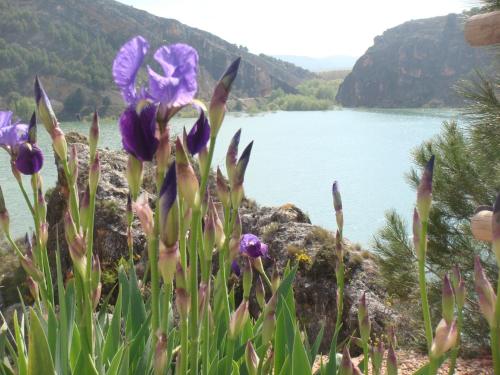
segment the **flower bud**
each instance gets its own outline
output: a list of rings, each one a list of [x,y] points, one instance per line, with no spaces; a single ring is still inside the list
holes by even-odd
[[[149,205],[147,192],[143,192],[136,201],[131,204],[140,222],[145,235],[150,239],[153,234],[153,212]]]
[[[332,188],[333,204],[336,216],[336,220],[338,229],[342,234],[344,221],[343,218],[343,213],[341,196],[340,192],[338,188],[338,182],[334,181]]]
[[[159,221],[160,225],[160,238],[166,247],[170,247],[177,243],[179,236],[179,211],[177,201],[177,187],[176,162],[173,162],[170,166],[166,174],[160,190],[160,197],[159,201],[160,209]]]
[[[349,351],[347,347],[348,346],[344,346],[341,363],[340,366],[340,370],[339,374],[342,375],[353,375],[354,373],[354,365],[352,362]]]
[[[392,325],[388,327],[387,337],[389,345],[393,347],[393,348],[397,348],[397,339],[394,326]]]
[[[474,275],[475,287],[479,300],[479,306],[482,313],[485,316],[491,328],[496,324],[495,314],[496,296],[494,291],[482,268],[479,257],[475,256]]]
[[[455,303],[457,304],[457,308],[460,310],[462,309],[465,303],[466,294],[465,283],[460,273],[459,269],[456,265],[452,271],[451,281],[452,281],[453,290],[455,297]]]
[[[224,207],[226,209],[230,207],[231,201],[230,195],[229,184],[228,182],[223,175],[219,167],[217,167],[216,188],[217,195],[220,201]]]
[[[126,175],[131,197],[135,201],[138,197],[142,182],[143,174],[143,162],[133,156],[133,155],[129,154],[128,157],[127,171]]]
[[[260,256],[255,258],[253,257],[249,257],[251,261],[253,267],[256,271],[262,275],[266,274],[262,263],[261,257]]]
[[[249,299],[251,289],[252,285],[253,276],[252,272],[252,268],[249,260],[248,257],[243,257],[242,262],[243,260],[243,268],[242,266],[243,274],[243,298],[247,300]]]
[[[49,226],[47,222],[43,222],[40,226],[40,240],[42,248],[45,248],[47,244],[48,240],[48,228]]]
[[[200,171],[206,171],[209,167],[208,162],[209,164],[209,155],[208,151],[207,146],[205,146],[199,151],[198,156],[200,167]]]
[[[215,138],[218,133],[224,118],[226,109],[226,103],[233,83],[237,75],[241,59],[239,56],[236,60],[234,60],[224,73],[215,88],[209,106],[209,117],[212,128],[212,137]]]
[[[99,257],[95,254],[94,253],[92,257],[91,278],[91,285],[93,290],[97,289],[99,284],[100,284],[101,274],[101,267]]]
[[[275,293],[278,289],[280,285],[281,281],[279,272],[277,267],[277,263],[275,261],[273,264],[273,269],[272,273],[271,282],[272,292]]]
[[[67,142],[65,138],[65,136],[62,130],[58,127],[57,127],[53,129],[52,134],[53,148],[60,160],[65,161],[67,160],[67,154],[68,153],[67,146]]]
[[[177,243],[170,247],[165,247],[167,246],[160,240],[158,266],[163,278],[165,284],[172,283],[175,275],[177,264],[179,260],[180,256]]]
[[[238,308],[231,314],[229,326],[229,336],[233,341],[240,334],[244,327],[249,317],[249,313],[248,306],[249,302],[247,300],[243,300]]]
[[[93,289],[92,294],[92,303],[93,309],[94,311],[97,307],[99,303],[101,295],[102,289],[102,283],[100,282],[99,281],[95,289]]]
[[[5,234],[8,235],[10,234],[10,221],[8,212],[5,205],[5,202],[2,190],[0,186],[0,226]]]
[[[263,310],[265,306],[266,303],[265,298],[265,291],[263,283],[260,275],[257,275],[257,278],[255,287],[256,299],[261,310]]]
[[[498,265],[500,265],[500,193],[498,193],[495,204],[494,204],[492,220],[492,240],[493,250],[495,253]]]
[[[201,108],[199,117],[186,137],[186,146],[191,155],[195,155],[199,153],[204,149],[206,150],[206,146],[208,141],[210,137],[210,126],[208,120],[205,115],[204,111]],[[201,170],[204,170],[203,166]]]
[[[37,282],[42,282],[44,277],[42,273],[35,265],[31,259],[26,256],[22,256],[24,257],[19,257],[19,260],[22,267],[26,273],[30,276]]]
[[[204,282],[201,282],[199,287],[198,294],[199,297],[198,302],[198,312],[199,312],[198,316],[203,317],[205,314],[207,306],[207,298],[209,298],[210,291],[209,290],[209,285]],[[198,323],[200,324],[202,323],[201,319]]]
[[[342,236],[339,230],[337,230],[335,238],[335,247],[336,255],[338,262],[339,263],[343,263],[344,259],[344,251],[342,241]]]
[[[35,81],[34,88],[37,113],[38,117],[44,125],[49,135],[53,136],[54,129],[58,127],[58,122],[51,105],[50,101],[45,92],[42,85],[37,75]]]
[[[239,129],[234,135],[231,140],[226,155],[226,169],[228,176],[229,180],[232,184],[234,174],[235,174],[237,162],[238,150],[241,134],[241,129]]]
[[[264,344],[272,340],[274,336],[276,325],[276,318],[277,296],[275,292],[266,305],[263,311],[264,318],[262,328],[262,340]]]
[[[448,324],[444,318],[439,323],[437,327],[435,332],[435,336],[432,343],[430,356],[433,358],[439,358],[455,345],[457,341],[458,335],[456,320],[454,320]]]
[[[424,248],[424,252],[423,254],[419,253],[421,252],[420,246],[421,226],[420,218],[418,212],[416,208],[414,208],[413,219],[413,223],[412,227],[413,231],[413,241],[415,253],[418,259],[422,259],[425,258],[425,246]]]
[[[97,189],[97,188],[100,176],[100,159],[99,154],[96,150],[96,152],[94,160],[90,166],[89,177],[89,184],[90,192],[96,193]]]
[[[474,237],[477,240],[488,242],[492,242],[492,235],[493,233],[492,228],[492,224],[493,212],[490,206],[488,209],[484,209],[477,211],[471,219],[471,230]]]
[[[184,199],[189,207],[194,208],[200,205],[199,187],[198,180],[189,160],[179,137],[176,138],[176,170],[178,183],[179,193]]]
[[[186,289],[180,288],[176,288],[176,303],[177,309],[182,320],[183,319],[184,320],[188,318],[189,313],[190,309],[190,297]]]
[[[97,111],[94,111],[93,120],[90,128],[89,135],[89,139],[88,144],[89,142],[90,157],[90,161],[91,163],[94,159],[96,154],[97,146],[99,138],[99,116]]]
[[[80,197],[80,205],[79,210],[80,220],[82,224],[86,225],[87,222],[88,224],[89,217],[90,195],[89,188],[87,185],[85,189],[81,194]]]
[[[388,350],[387,363],[387,375],[397,375],[398,373],[398,367],[396,354],[394,349],[392,345],[390,345]]]
[[[427,163],[420,181],[417,191],[417,207],[420,218],[422,222],[427,222],[429,218],[429,214],[432,201],[432,184],[434,164],[435,158],[433,154]]]
[[[214,219],[212,215],[209,213],[205,216],[203,232],[204,236],[204,259],[209,262],[212,258],[212,255],[215,244],[215,228]]]
[[[161,375],[165,374],[166,370],[167,362],[167,337],[165,333],[159,332],[157,335],[158,338],[156,347],[153,368],[154,366],[154,375]]]
[[[361,338],[364,343],[367,343],[369,339],[371,327],[369,318],[367,305],[366,298],[366,293],[363,294],[359,302],[358,309],[358,322],[360,334]]]
[[[242,154],[238,162],[230,183],[231,183],[231,200],[233,208],[239,208],[244,195],[244,191],[243,186],[244,178],[247,166],[250,158],[251,152],[253,145],[253,140],[245,149]]]
[[[64,216],[64,224],[66,240],[69,248],[69,252],[75,268],[80,274],[84,279],[86,276],[86,248],[84,239],[81,235],[77,230],[74,222],[68,210]]]
[[[35,301],[37,301],[39,298],[39,288],[37,282],[35,282],[31,276],[28,276],[26,280],[26,283],[30,292],[30,293]]]
[[[446,274],[443,281],[442,294],[442,315],[445,320],[448,324],[453,320],[454,312],[454,298],[453,289],[450,280]]]
[[[257,375],[260,360],[250,340],[248,340],[246,345],[245,354],[245,361],[246,365],[249,375]]]
[[[46,220],[47,206],[41,185],[41,178],[42,177],[38,176],[40,180],[39,180],[37,192],[38,214],[39,218],[41,222],[45,222]]]

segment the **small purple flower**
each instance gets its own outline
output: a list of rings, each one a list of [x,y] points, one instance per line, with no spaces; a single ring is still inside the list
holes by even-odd
[[[22,173],[26,175],[31,175],[40,171],[43,165],[43,154],[40,148],[36,144],[36,117],[33,113],[27,133],[27,141],[18,145],[16,152],[17,157],[15,163],[17,169]]]
[[[240,243],[240,253],[245,254],[253,258],[264,257],[268,257],[268,246],[260,241],[258,237],[252,234],[246,234],[242,236]]]
[[[126,109],[122,114],[119,120],[119,124],[122,137],[122,143],[125,150],[141,161],[152,161],[158,147],[159,141],[156,135],[156,105],[150,104],[144,107],[139,113],[131,106]]]
[[[201,151],[206,145],[210,137],[210,126],[203,110],[201,110],[199,118],[193,126],[188,135],[186,141],[188,149],[191,155],[195,155]]]
[[[0,146],[5,148],[12,149],[19,144],[28,141],[28,125],[22,124],[18,121],[12,122],[12,117],[13,113],[10,111],[0,111]]]
[[[160,210],[160,238],[163,244],[167,247],[171,247],[178,241],[178,212],[176,204],[177,194],[177,183],[176,164],[174,161],[169,168],[163,182],[160,192],[159,206]]]

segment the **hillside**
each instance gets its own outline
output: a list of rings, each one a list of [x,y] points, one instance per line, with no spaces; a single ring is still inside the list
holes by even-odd
[[[494,55],[489,50],[473,48],[467,45],[464,39],[463,30],[466,15],[449,14],[445,16],[410,21],[386,31],[382,35],[375,38],[374,43],[356,63],[351,73],[346,77],[339,90],[336,100],[346,107],[437,107],[442,106],[457,107],[463,104],[461,97],[455,93],[454,86],[461,80],[471,76],[476,69],[492,70]]]
[[[350,70],[354,65],[357,59],[356,57],[343,55],[322,57],[313,57],[289,55],[276,55],[275,57],[311,71],[314,72],[322,72],[336,70]]]
[[[50,96],[61,101],[54,104],[65,118],[74,118],[76,113],[85,113],[96,106],[109,115],[116,114],[122,105],[119,95],[112,82],[111,65],[115,55],[121,45],[134,35],[141,34],[150,42],[152,51],[161,44],[180,42],[188,43],[198,50],[200,58],[200,95],[203,99],[209,96],[215,80],[219,78],[227,65],[237,56],[242,56],[240,73],[235,84],[235,94],[240,97],[255,97],[268,94],[274,89],[281,89],[287,92],[295,92],[294,87],[305,79],[313,77],[311,72],[271,57],[250,54],[244,47],[233,45],[209,33],[185,25],[175,20],[158,17],[111,0],[0,0],[0,107],[16,104],[23,106],[22,97],[31,96],[33,79],[36,74],[40,75]]]

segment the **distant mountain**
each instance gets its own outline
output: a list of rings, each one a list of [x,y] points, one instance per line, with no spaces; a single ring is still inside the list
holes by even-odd
[[[321,72],[335,70],[351,70],[358,58],[351,56],[339,56],[317,57],[319,58],[302,56],[286,55],[276,55],[275,57],[282,60],[295,64],[295,65],[314,72]]]
[[[455,92],[454,87],[460,80],[470,77],[474,74],[474,68],[493,72],[494,55],[486,49],[470,47],[464,40],[463,29],[466,15],[449,14],[445,16],[410,21],[386,31],[382,35],[375,38],[374,43],[356,63],[352,71],[345,79],[339,89],[336,100],[346,107],[384,107],[461,106],[464,100]]]
[[[280,88],[287,92],[295,92],[294,87],[304,80],[313,76],[310,72],[286,62],[267,56],[248,53],[247,49],[229,43],[214,35],[198,29],[189,27],[175,20],[158,17],[112,0],[0,0],[0,108],[23,96],[31,96],[33,79],[36,74],[40,75],[51,98],[61,100],[55,105],[68,117],[85,112],[96,106],[103,109],[109,114],[116,114],[123,105],[112,81],[111,70],[112,61],[121,45],[135,35],[143,35],[151,44],[152,54],[157,47],[166,43],[185,42],[196,48],[200,56],[199,95],[206,99],[211,93],[214,83],[232,60],[238,56],[242,57],[241,71],[234,85],[235,96],[252,97],[266,95],[276,88]],[[148,64],[157,64],[150,57]]]

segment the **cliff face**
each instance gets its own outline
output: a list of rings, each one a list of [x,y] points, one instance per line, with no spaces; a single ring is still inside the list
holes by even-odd
[[[462,101],[453,88],[458,82],[472,74],[476,68],[489,70],[493,62],[493,55],[487,51],[470,47],[464,40],[463,29],[466,16],[453,14],[446,16],[410,21],[386,31],[382,35],[375,38],[374,43],[356,63],[352,71],[346,78],[340,87],[336,100],[346,107],[413,107],[460,106]]]
[[[112,0],[0,0],[0,101],[7,102],[7,98],[13,91],[25,96],[31,96],[34,74],[41,75],[51,97],[63,100],[76,90],[81,89],[87,98],[90,106],[100,105],[106,95],[116,107],[123,105],[112,81],[111,70],[112,62],[121,45],[135,35],[142,35],[150,42],[151,51],[148,64],[156,65],[151,57],[155,49],[161,45],[180,42],[189,44],[198,50],[200,60],[199,95],[203,98],[210,97],[213,85],[230,63],[238,56],[242,57],[240,72],[234,86],[236,97],[254,97],[268,94],[272,89],[281,88],[286,92],[293,92],[296,85],[306,78],[312,77],[312,73],[293,65],[268,56],[251,54],[243,47],[231,44],[212,34],[183,24],[175,20],[158,17]]]

